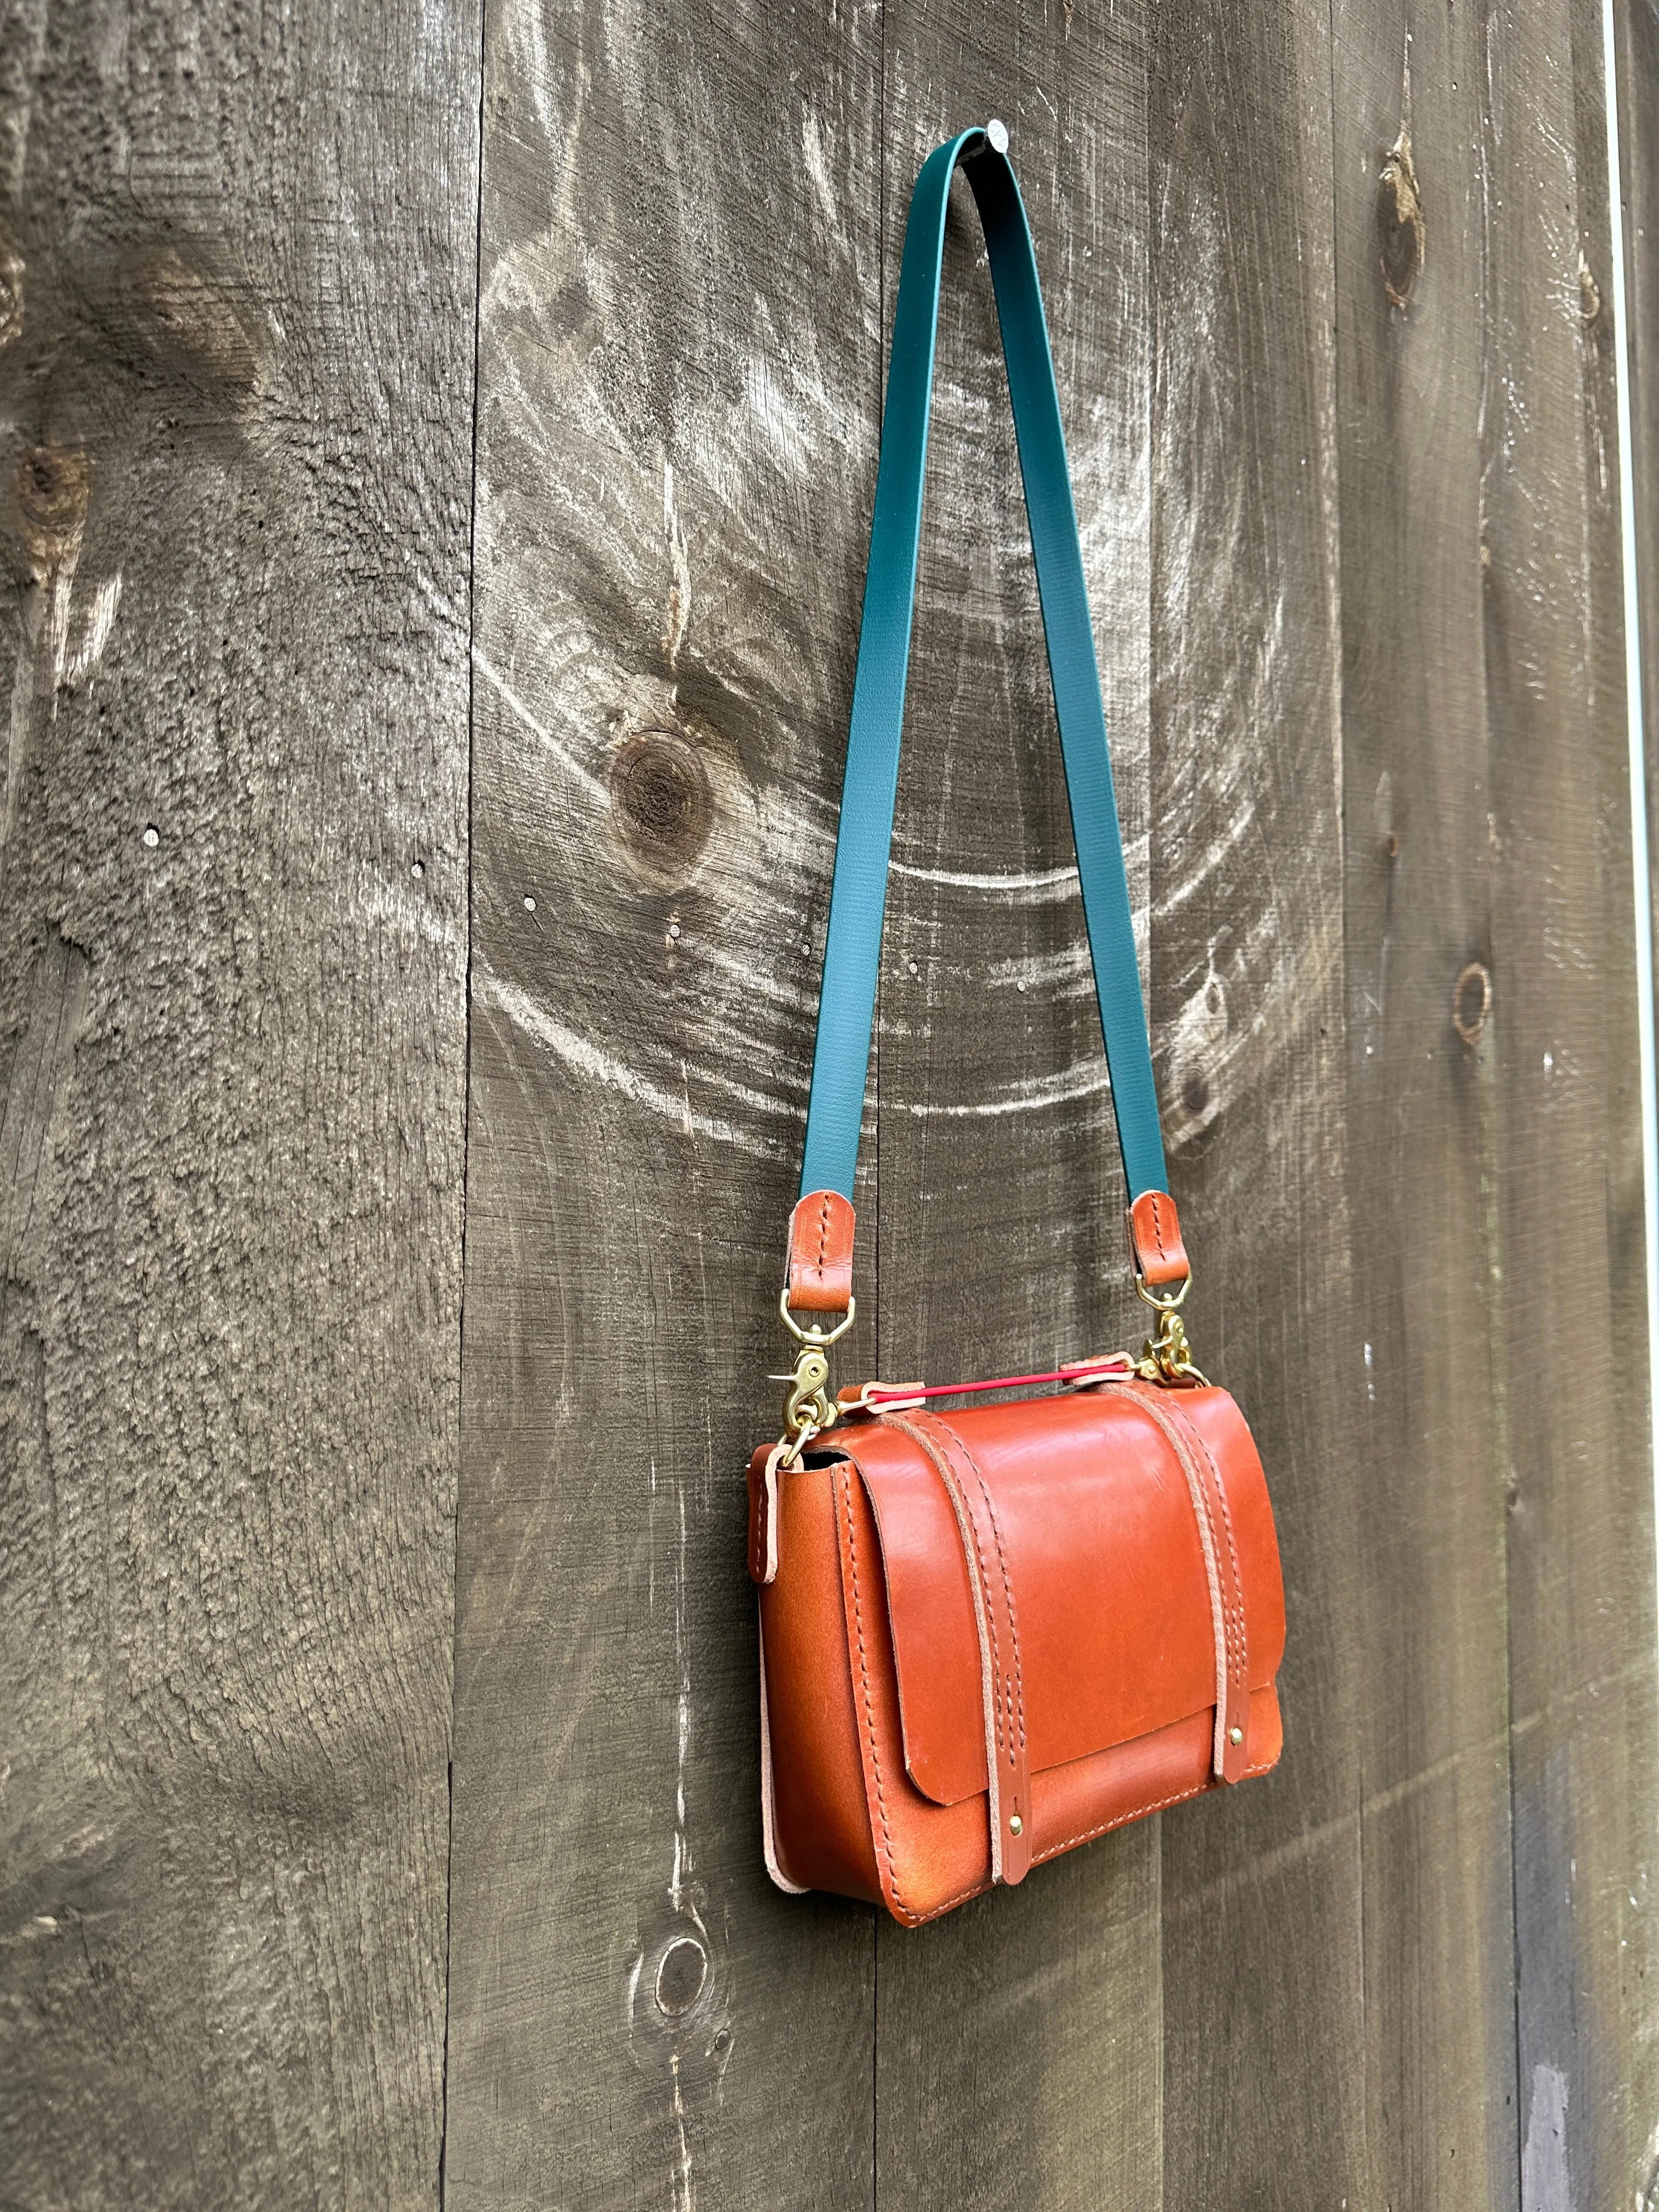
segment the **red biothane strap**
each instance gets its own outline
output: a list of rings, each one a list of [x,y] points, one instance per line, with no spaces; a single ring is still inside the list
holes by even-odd
[[[837,1401],[844,1413],[894,1411],[915,1405],[928,1399],[1059,1382],[1079,1388],[1111,1379],[1126,1379],[1135,1371],[1135,1363],[1128,1353],[1115,1353],[1089,1360],[1068,1364],[1054,1370],[939,1386],[916,1384],[889,1384],[878,1381],[842,1389]]]
[[[850,1310],[855,1214],[850,1201],[838,1191],[822,1189],[803,1194],[791,1213],[787,1276],[789,1307],[803,1313],[841,1316]],[[1167,1192],[1145,1191],[1125,1213],[1133,1271],[1148,1291],[1166,1291],[1185,1283],[1190,1272],[1175,1202]],[[1072,1370],[1065,1367],[1048,1374],[979,1383],[937,1387],[920,1395],[953,1395],[960,1391],[1012,1387],[1018,1383],[1072,1380]],[[908,1389],[902,1395],[913,1400],[919,1391]]]

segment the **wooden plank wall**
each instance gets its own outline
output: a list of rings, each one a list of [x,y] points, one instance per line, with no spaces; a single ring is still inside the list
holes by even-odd
[[[435,2197],[441,2136],[465,1020],[468,566],[480,45],[475,11],[312,0],[252,13],[147,0],[120,9],[22,3],[0,13],[0,654],[9,720],[0,815],[0,2202],[21,2208],[413,2205]]]
[[[0,2203],[1516,2208],[1655,2201],[1659,1960],[1650,1878],[1659,1773],[1630,832],[1600,0],[494,0],[439,21],[398,5],[261,25],[146,1],[120,33],[33,1],[0,41],[0,455],[9,546],[10,747],[0,825]],[[781,1896],[758,1840],[753,1598],[743,1564],[740,1468],[776,1419],[775,1294],[799,1150],[892,302],[908,187],[925,149],[966,118],[1007,119],[1049,295],[1174,1182],[1199,1265],[1194,1330],[1260,1437],[1280,1522],[1290,1614],[1285,1757],[1272,1780],[1099,1843],[908,1935],[860,1906]],[[971,208],[952,210],[934,451],[874,1064],[860,1171],[860,1315],[842,1372],[985,1370],[1119,1340],[1131,1328],[1115,1161],[994,317]],[[1659,455],[1659,61],[1647,0],[1621,0],[1639,471]]]

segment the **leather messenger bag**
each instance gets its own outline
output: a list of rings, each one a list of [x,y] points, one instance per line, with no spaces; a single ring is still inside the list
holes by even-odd
[[[781,1440],[756,1452],[749,1471],[750,1572],[760,1587],[763,1823],[767,1868],[785,1890],[824,1889],[881,1904],[915,1926],[1110,1828],[1272,1768],[1282,1747],[1275,1680],[1285,1636],[1276,1535],[1261,1466],[1241,1412],[1194,1368],[1179,1311],[1190,1276],[1165,1166],[1078,533],[1031,238],[1000,125],[993,122],[936,149],[917,179],[903,251],[836,860],[799,1200],[792,1214],[781,1312],[798,1347]],[[828,1349],[853,1320],[854,1173],[871,1039],[912,617],[946,204],[958,164],[971,185],[987,240],[1016,426],[1090,942],[1127,1190],[1129,1260],[1157,1324],[1139,1358],[1117,1353],[994,1384],[865,1386],[830,1396]]]

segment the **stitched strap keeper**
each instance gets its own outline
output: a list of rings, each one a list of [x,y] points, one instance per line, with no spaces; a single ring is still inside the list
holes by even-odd
[[[1127,1211],[1126,1219],[1132,1260],[1136,1274],[1149,1290],[1165,1290],[1185,1282],[1191,1273],[1174,1200],[1166,1192],[1150,1191],[1142,1193]]]
[[[791,1214],[787,1278],[789,1304],[792,1309],[808,1313],[838,1315],[847,1313],[852,1298],[852,1268],[855,1215],[849,1200],[836,1191],[823,1190],[803,1194]]]

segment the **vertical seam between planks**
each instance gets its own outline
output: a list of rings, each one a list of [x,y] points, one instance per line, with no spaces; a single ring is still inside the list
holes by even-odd
[[[1479,518],[1483,546],[1486,542],[1489,505],[1489,471],[1486,419],[1492,374],[1497,310],[1493,275],[1493,240],[1498,224],[1494,190],[1493,27],[1492,8],[1485,0],[1477,13],[1483,84],[1479,147],[1480,224],[1476,447]],[[1516,2113],[1514,2203],[1523,2202],[1525,2155],[1520,1888],[1522,1872],[1517,1848],[1515,1794],[1515,1669],[1510,1599],[1512,1564],[1509,1532],[1504,1529],[1499,1585],[1504,1609],[1504,1806],[1510,1870],[1510,1970]],[[1497,1194],[1504,1136],[1494,1099],[1488,1098],[1482,1119],[1481,1158],[1491,1164],[1486,1213],[1486,1257],[1496,1286],[1488,1301],[1488,1355],[1492,1365],[1494,1424],[1492,1470],[1501,1490],[1506,1488],[1511,1468],[1507,1334],[1507,1248],[1503,1210]],[[1492,629],[1489,588],[1483,586],[1481,610],[1481,770],[1487,792],[1492,791]],[[1499,871],[1489,836],[1486,866],[1486,916],[1496,969]]]
[[[466,574],[467,616],[466,793],[465,811],[463,1039],[461,1207],[457,1362],[457,1455],[451,1583],[451,1706],[447,1773],[446,1894],[443,1979],[443,2025],[437,2197],[441,2211],[446,2202],[452,1976],[450,1960],[453,1920],[453,1820],[460,1488],[464,1450],[466,1254],[470,1183],[470,1112],[472,1061],[472,969],[474,759],[476,736],[477,539],[483,261],[483,180],[489,0],[480,0],[477,42],[478,71],[475,148],[475,207],[471,452]]]
[[[1640,586],[1635,520],[1637,491],[1631,394],[1632,349],[1628,313],[1620,132],[1619,45],[1613,0],[1602,0],[1601,14],[1613,325],[1622,584],[1640,1080],[1650,1399],[1650,1449],[1656,1485],[1659,1485],[1659,1455],[1655,1452],[1655,1410],[1659,1407],[1659,1079],[1656,1075],[1653,932],[1647,805]]]
[[[1346,1016],[1346,924],[1347,897],[1346,667],[1341,574],[1342,443],[1338,420],[1342,394],[1341,362],[1347,341],[1340,309],[1340,270],[1343,264],[1339,219],[1337,42],[1337,0],[1329,0],[1327,20],[1329,179],[1328,207],[1333,324],[1328,364],[1331,398],[1330,429],[1335,524],[1335,561],[1330,583],[1335,601],[1327,617],[1335,629],[1332,670],[1339,896],[1338,933],[1343,953],[1340,1000],[1345,1028],[1341,1041],[1342,1064],[1347,1064]],[[1362,2051],[1369,2047],[1369,1961],[1366,1945],[1365,1760],[1363,1743],[1357,1763],[1355,1815],[1356,1950],[1358,1974],[1359,2024]],[[1362,2135],[1360,2171],[1372,2171],[1370,2088],[1368,2081],[1358,2102]]]

